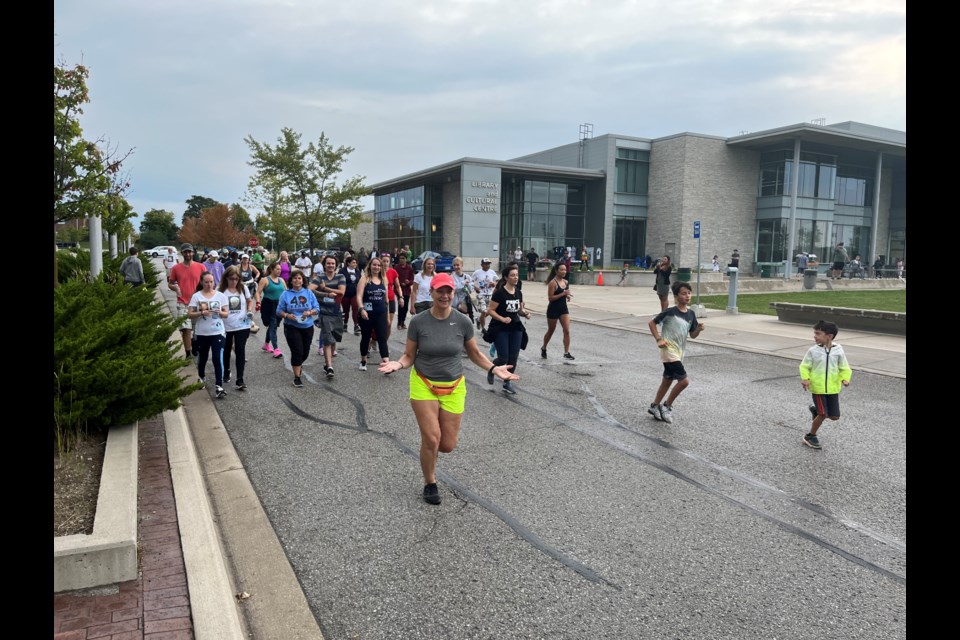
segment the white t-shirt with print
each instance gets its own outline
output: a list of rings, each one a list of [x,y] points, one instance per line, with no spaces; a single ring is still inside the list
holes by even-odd
[[[211,298],[204,297],[203,292],[195,292],[189,303],[190,308],[196,310],[209,309],[212,313],[208,316],[201,316],[195,320],[195,334],[208,336],[217,335],[225,335],[225,328],[223,320],[219,314],[220,308],[227,308],[228,302],[226,295],[216,290]]]

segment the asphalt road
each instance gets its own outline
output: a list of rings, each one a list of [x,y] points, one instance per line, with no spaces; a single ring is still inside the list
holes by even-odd
[[[656,422],[646,412],[663,372],[652,339],[635,333],[579,323],[573,325],[573,363],[562,362],[559,332],[554,336],[548,360],[540,360],[538,347],[546,320],[538,316],[527,324],[532,344],[520,357],[518,395],[511,397],[486,384],[484,373],[466,361],[468,394],[459,447],[439,460],[441,507],[426,505],[420,497],[419,435],[407,397],[407,375],[357,371],[359,337],[347,335],[335,360],[336,380],[326,381],[315,349],[304,366],[305,389],[294,389],[289,364],[259,350],[263,331],[248,342],[247,392],[231,392],[216,406],[327,640],[418,638],[685,638],[906,638],[906,380],[858,372],[841,397],[842,419],[821,427],[821,452],[800,444],[809,424],[809,396],[801,390],[796,361],[689,342],[684,364],[693,382],[675,404],[673,425]],[[395,330],[390,349],[396,357],[403,347]]]

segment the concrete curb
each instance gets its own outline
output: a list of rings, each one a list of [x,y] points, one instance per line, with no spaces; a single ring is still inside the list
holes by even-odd
[[[199,640],[214,639],[239,640],[247,638],[241,623],[228,570],[224,561],[205,485],[200,473],[197,455],[183,409],[163,413],[171,473],[191,606],[195,637]]]
[[[184,407],[198,456],[196,468],[205,480],[213,509],[209,522],[216,522],[235,583],[235,592],[248,592],[251,597],[241,601],[239,606],[251,636],[260,640],[323,640],[322,633],[280,542],[264,510],[208,393],[203,391],[187,397]],[[195,592],[191,584],[191,605],[195,600]],[[187,545],[184,539],[184,554],[187,558]],[[188,565],[188,577],[195,569]],[[194,620],[200,617],[195,608]],[[186,523],[182,521],[181,528],[187,529]],[[203,639],[198,630],[197,639]]]
[[[138,428],[135,424],[109,428],[102,470],[93,531],[91,535],[81,534],[54,538],[54,593],[100,586],[132,580],[138,578],[137,536]]]

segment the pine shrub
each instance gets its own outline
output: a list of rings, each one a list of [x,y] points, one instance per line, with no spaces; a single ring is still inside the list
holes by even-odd
[[[199,388],[199,384],[185,385],[178,371],[189,361],[180,355],[181,343],[168,340],[179,324],[167,313],[164,302],[155,301],[153,288],[149,286],[129,287],[111,277],[105,264],[104,273],[94,281],[78,278],[64,282],[54,290],[54,410],[57,441],[70,440],[63,435],[130,423],[180,406],[181,399]]]

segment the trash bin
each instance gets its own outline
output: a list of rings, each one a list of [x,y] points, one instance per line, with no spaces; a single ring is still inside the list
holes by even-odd
[[[761,273],[761,278],[770,278],[772,271],[772,265],[766,264],[760,265]]]
[[[691,268],[687,267],[679,267],[677,270],[677,281],[686,282],[691,282]]]
[[[803,273],[803,285],[804,289],[813,290],[816,286],[816,282],[818,274],[818,269],[805,269]]]
[[[525,281],[527,279],[528,269],[528,265],[526,262],[522,262],[518,265],[519,271],[519,277],[521,281]]]

